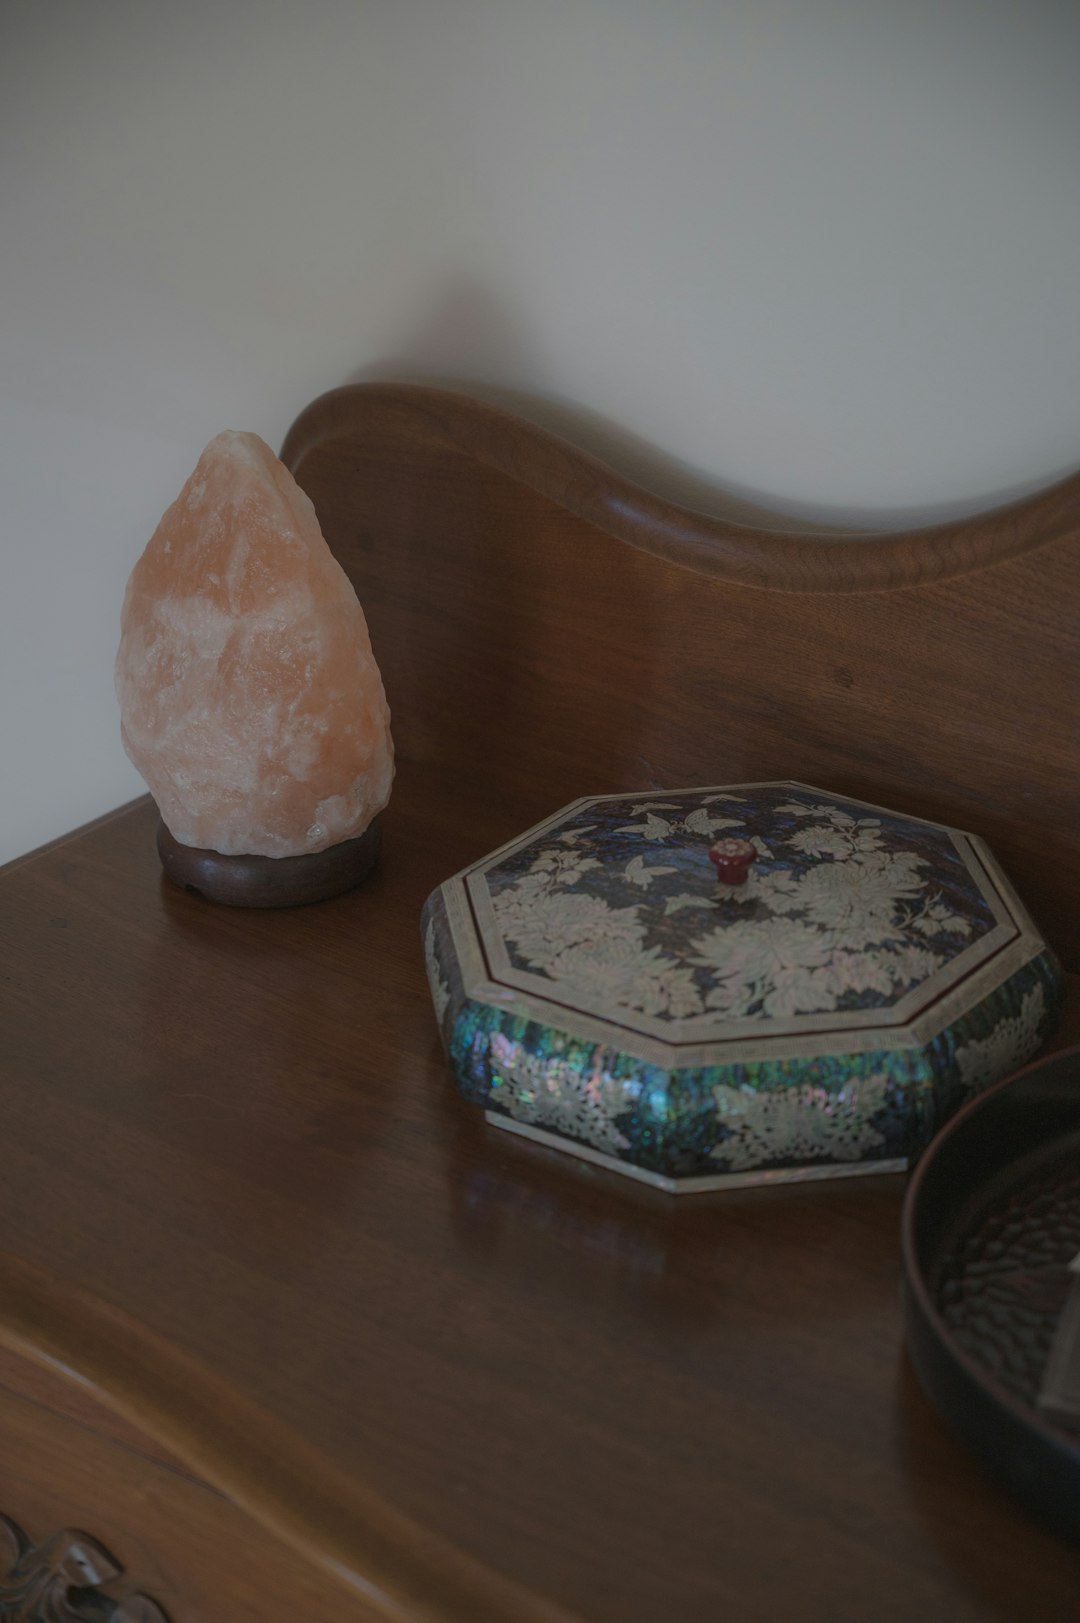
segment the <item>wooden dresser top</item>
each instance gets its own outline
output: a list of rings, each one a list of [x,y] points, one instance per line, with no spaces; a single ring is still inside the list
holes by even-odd
[[[348,391],[310,409],[285,446],[364,602],[395,716],[399,769],[380,872],[357,892],[313,907],[262,913],[212,907],[163,880],[154,846],[155,808],[143,800],[0,872],[0,1085],[5,1125],[0,1204],[0,1341],[73,1372],[386,1616],[464,1623],[563,1616],[608,1623],[792,1617],[841,1621],[1074,1617],[1080,1556],[1027,1521],[970,1463],[919,1392],[901,1349],[898,1228],[904,1179],[893,1176],[674,1199],[490,1129],[455,1096],[432,1017],[418,926],[423,899],[447,876],[577,794],[762,777],[794,777],[975,828],[991,839],[1072,968],[1080,766],[1066,724],[1077,682],[1075,492],[1032,545],[957,561],[956,540],[928,539],[950,566],[863,584],[746,585],[680,554],[673,508],[649,518],[664,547],[602,529],[588,493],[597,465],[550,440],[560,499],[535,474],[546,436],[519,424],[502,463],[468,435],[503,414],[416,390]],[[1080,1035],[1076,996],[1061,1040]]]

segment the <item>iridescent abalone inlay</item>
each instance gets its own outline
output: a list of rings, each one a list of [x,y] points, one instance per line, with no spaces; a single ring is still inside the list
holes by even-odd
[[[1060,972],[984,847],[964,834],[797,785],[775,784],[582,801],[436,892],[425,910],[424,935],[433,995],[454,1070],[465,1095],[517,1129],[680,1188],[714,1179],[814,1175],[903,1163],[965,1096],[1023,1062],[1041,1044],[1060,1002]],[[745,885],[718,885],[708,849],[726,836],[751,842],[758,854]]]

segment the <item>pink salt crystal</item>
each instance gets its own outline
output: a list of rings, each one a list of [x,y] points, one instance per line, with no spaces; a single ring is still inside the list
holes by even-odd
[[[115,677],[125,749],[147,782],[169,831],[181,843],[225,853],[282,857],[318,851],[361,834],[388,801],[394,768],[389,714],[364,615],[354,590],[323,539],[312,503],[266,444],[255,434],[226,432],[212,440],[175,503],[169,508],[129,577]]]

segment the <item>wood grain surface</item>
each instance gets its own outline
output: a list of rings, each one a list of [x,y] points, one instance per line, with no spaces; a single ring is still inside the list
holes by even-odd
[[[137,1592],[155,1603],[171,1623],[267,1623],[276,1618],[306,1623],[377,1623],[381,1614],[366,1607],[206,1485],[116,1443],[46,1407],[0,1388],[0,1511],[14,1515],[34,1546],[63,1531],[92,1532],[124,1574],[75,1612],[19,1611],[13,1615],[53,1623],[74,1623],[74,1617],[108,1623],[107,1601]]]
[[[972,1465],[917,1391],[900,1345],[899,1176],[674,1199],[490,1129],[457,1098],[443,1062],[424,976],[418,912],[435,884],[565,801],[589,792],[791,777],[955,822],[988,836],[1068,962],[1077,966],[1076,570],[1071,522],[1042,513],[1033,542],[994,553],[990,528],[958,573],[956,549],[904,564],[908,585],[835,593],[750,587],[663,546],[604,534],[580,509],[602,473],[513,421],[470,450],[474,408],[409,390],[357,391],[312,408],[286,447],[364,601],[393,712],[400,765],[379,869],[360,890],[316,906],[274,912],[213,908],[165,881],[154,848],[155,809],[145,801],[0,873],[0,1087],[5,1104],[5,1175],[0,1186],[0,1339],[72,1367],[169,1449],[342,1584],[386,1616],[491,1621],[567,1613],[592,1623],[714,1623],[717,1618],[842,1623],[1075,1618],[1080,1555],[1029,1523]],[[95,1332],[130,1322],[156,1369],[187,1371],[176,1392]],[[1080,1034],[1076,997],[1062,1039]]]

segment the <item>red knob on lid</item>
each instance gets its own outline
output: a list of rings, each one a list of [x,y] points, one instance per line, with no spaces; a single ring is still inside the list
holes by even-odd
[[[757,858],[757,851],[753,844],[745,839],[730,837],[718,840],[708,849],[708,855],[716,869],[718,882],[736,886],[746,883],[749,868]]]

